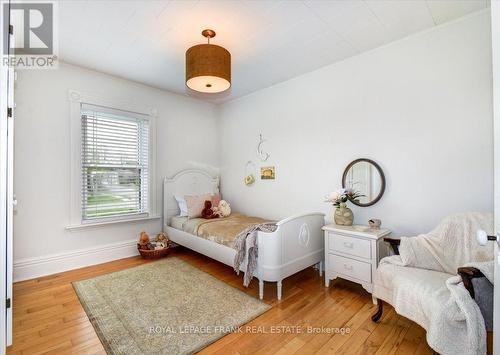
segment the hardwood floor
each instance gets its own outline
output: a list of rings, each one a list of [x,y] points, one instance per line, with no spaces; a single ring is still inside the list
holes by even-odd
[[[265,284],[265,301],[274,307],[248,324],[257,333],[231,333],[202,350],[200,354],[333,354],[432,354],[425,340],[425,331],[418,325],[396,314],[390,306],[385,305],[383,318],[380,323],[373,323],[369,316],[376,310],[371,301],[371,296],[358,285],[339,279],[332,282],[329,289],[325,288],[322,279],[315,270],[309,268],[283,281],[283,301],[276,301],[276,284]],[[146,263],[138,256],[14,284],[14,311],[13,344],[8,350],[8,354],[105,354],[104,350],[73,289],[71,282],[89,278]],[[201,255],[183,248],[177,248],[170,254],[182,259],[233,286],[257,297],[258,285],[255,279],[247,290],[242,285],[242,276],[236,276],[231,268]],[[320,330],[337,327],[350,329],[344,334],[331,334]],[[299,329],[304,331],[276,334],[271,331]],[[314,327],[317,332],[309,334],[306,327]]]

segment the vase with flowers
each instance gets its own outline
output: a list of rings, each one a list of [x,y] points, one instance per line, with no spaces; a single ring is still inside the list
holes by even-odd
[[[347,207],[347,201],[358,201],[359,197],[362,197],[363,195],[356,191],[352,189],[348,188],[341,188],[328,195],[325,202],[332,203],[335,208],[334,215],[334,220],[337,225],[349,226],[353,224],[353,213],[351,209]]]

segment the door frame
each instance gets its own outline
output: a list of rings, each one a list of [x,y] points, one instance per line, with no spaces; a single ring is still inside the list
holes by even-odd
[[[8,105],[11,109],[11,115],[7,117],[7,188],[6,199],[7,197],[6,218],[7,225],[6,236],[6,300],[10,300],[10,304],[6,309],[6,346],[12,345],[13,304],[13,230],[14,200],[15,202],[14,189],[14,105],[14,88],[15,72],[13,68],[9,66],[7,75],[8,87]]]
[[[7,294],[7,207],[7,120],[7,97],[3,93],[7,88],[7,81],[8,71],[4,66],[0,66],[0,83],[2,84],[0,88],[0,311],[0,342],[0,354],[4,354],[7,344],[7,333],[6,331],[7,325],[6,298]]]
[[[500,1],[491,1],[491,21],[492,69],[493,119],[494,162],[494,227],[495,232],[500,231],[500,66],[498,63],[500,60]],[[500,288],[495,286],[494,290],[493,339],[493,347],[495,355],[500,355]],[[495,262],[495,267],[494,280],[496,285],[500,285],[499,246],[496,241],[494,246]]]
[[[13,162],[14,137],[13,130],[14,124],[13,120],[14,100],[14,69],[6,65],[1,59],[0,64],[0,311],[0,354],[4,354],[7,346],[12,345],[12,298],[13,246]],[[10,16],[6,16],[7,20],[5,24],[3,13],[3,4],[10,4],[10,0],[1,0],[0,5],[0,29],[2,38],[1,42],[7,41],[8,47],[13,36],[10,30]],[[9,50],[9,55],[14,54]]]
[[[7,326],[6,297],[7,293],[7,200],[7,145],[8,147],[7,138],[7,117],[8,97],[7,93],[8,87],[8,67],[3,64],[3,61],[0,61],[0,151],[0,311],[0,342],[0,354],[4,354],[7,346],[7,334],[6,330]],[[9,25],[4,23],[3,16],[3,2],[0,4],[2,7],[0,19],[0,25],[1,35],[3,36],[5,27]],[[3,37],[2,43],[5,38]]]

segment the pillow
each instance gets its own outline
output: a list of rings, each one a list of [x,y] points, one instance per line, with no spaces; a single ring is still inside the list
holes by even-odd
[[[219,194],[213,194],[211,197],[212,207],[217,207],[219,204],[221,200],[221,195]]]
[[[187,213],[188,218],[194,218],[201,217],[202,211],[204,209],[204,205],[205,201],[211,201],[211,194],[207,194],[191,196],[184,196],[187,206],[188,215]]]
[[[187,217],[188,215],[188,210],[186,200],[182,197],[178,196],[174,196],[175,199],[178,204],[178,205],[180,212],[179,217]]]

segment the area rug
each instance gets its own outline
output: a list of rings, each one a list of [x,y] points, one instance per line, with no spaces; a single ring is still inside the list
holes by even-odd
[[[268,310],[270,306],[232,287],[174,256],[159,261],[86,280],[73,283],[80,300],[105,349],[108,354],[188,354],[198,351],[230,332],[237,331],[239,327]]]

